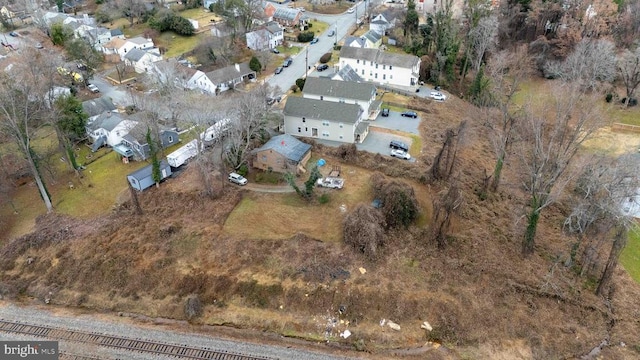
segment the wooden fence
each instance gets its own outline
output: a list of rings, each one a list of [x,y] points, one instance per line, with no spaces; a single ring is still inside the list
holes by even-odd
[[[612,127],[613,132],[614,131],[623,132],[627,132],[640,133],[640,126],[620,123],[614,123]]]

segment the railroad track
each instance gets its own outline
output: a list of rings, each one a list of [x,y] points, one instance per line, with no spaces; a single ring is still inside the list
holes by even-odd
[[[63,340],[121,349],[137,352],[141,352],[159,355],[171,356],[182,359],[233,360],[270,360],[270,358],[245,355],[226,351],[216,350],[204,347],[198,347],[165,343],[141,339],[135,339],[84,331],[66,329],[4,320],[0,319],[0,331],[10,333],[20,334],[46,338],[52,340]],[[64,354],[62,358],[67,359],[93,359],[92,357],[70,354]]]

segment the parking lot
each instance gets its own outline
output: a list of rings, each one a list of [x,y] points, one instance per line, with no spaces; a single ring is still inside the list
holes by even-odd
[[[406,144],[410,147],[412,143],[412,139],[410,135],[419,133],[418,127],[421,121],[420,117],[416,118],[402,117],[399,112],[391,111],[388,117],[379,116],[376,120],[370,122],[370,126],[369,133],[363,143],[356,144],[358,150],[374,153],[379,153],[388,156],[390,152],[389,143],[393,140],[400,141]],[[316,139],[318,142],[328,146],[337,147],[344,143],[339,142]],[[385,130],[391,130],[406,133],[406,136],[401,135],[394,132],[389,132]],[[411,161],[415,161],[412,155]],[[400,159],[397,161],[405,161]]]

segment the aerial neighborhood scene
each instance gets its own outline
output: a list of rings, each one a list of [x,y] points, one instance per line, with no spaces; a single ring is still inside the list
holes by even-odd
[[[640,359],[640,131],[640,0],[565,1],[503,0],[0,0],[0,354],[0,358],[105,359]]]

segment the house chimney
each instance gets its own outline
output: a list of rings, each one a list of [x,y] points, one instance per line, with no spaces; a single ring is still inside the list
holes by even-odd
[[[235,66],[236,71],[240,72],[240,68],[239,64],[236,63]]]

